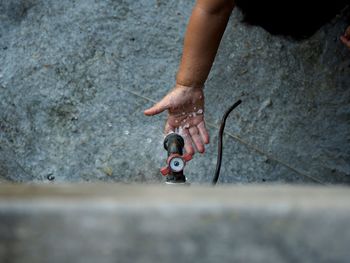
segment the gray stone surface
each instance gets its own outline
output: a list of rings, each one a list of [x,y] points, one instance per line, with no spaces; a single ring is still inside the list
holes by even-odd
[[[68,263],[123,262],[242,262],[246,263],[257,262],[348,262],[349,256],[350,231],[348,225],[350,218],[350,192],[345,188],[267,187],[230,187],[218,188],[174,187],[127,186],[122,187],[113,185],[98,186],[90,185],[45,187],[21,186],[0,186],[0,261],[8,263],[23,263],[64,262]]]
[[[164,95],[171,88],[181,53],[184,30],[194,1],[124,0],[114,1],[72,0],[0,0],[0,180],[28,182],[49,182],[48,176],[56,182],[98,181],[117,182],[158,182],[162,180],[157,168],[164,164],[165,154],[162,148],[162,128],[165,115],[149,118],[143,116],[142,111]],[[221,181],[227,183],[269,182],[290,183],[350,183],[349,65],[350,52],[338,42],[338,38],[345,28],[348,12],[328,24],[309,40],[299,43],[271,36],[261,29],[240,24],[240,13],[235,11],[227,29],[215,64],[206,87],[207,115],[212,141],[205,156],[196,156],[187,169],[187,175],[192,182],[203,183],[210,181],[215,168],[217,127],[224,110],[239,97],[244,102],[228,121],[225,142]]]

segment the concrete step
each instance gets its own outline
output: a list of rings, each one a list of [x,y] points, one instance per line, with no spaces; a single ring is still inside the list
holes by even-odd
[[[56,262],[73,263],[136,262],[321,262],[348,262],[350,255],[350,192],[348,188],[332,187],[243,186],[208,188],[202,187],[131,186],[119,185],[87,185],[0,185],[0,262],[31,263]]]

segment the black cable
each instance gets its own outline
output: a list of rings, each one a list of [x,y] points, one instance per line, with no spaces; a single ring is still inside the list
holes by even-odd
[[[218,137],[218,153],[217,160],[216,169],[214,177],[212,181],[212,185],[216,185],[217,181],[218,181],[221,167],[222,155],[222,142],[223,134],[225,126],[226,120],[229,115],[236,107],[240,105],[242,101],[240,100],[239,100],[231,106],[225,113],[222,119]]]

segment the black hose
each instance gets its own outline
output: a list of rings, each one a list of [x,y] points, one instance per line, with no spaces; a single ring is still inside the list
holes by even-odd
[[[216,169],[214,177],[212,181],[212,185],[216,185],[219,178],[220,171],[221,167],[222,155],[222,142],[223,134],[225,126],[226,120],[229,115],[236,107],[240,105],[242,101],[240,100],[239,100],[231,106],[225,113],[222,119],[220,128],[219,132],[218,141],[218,153],[217,160]]]

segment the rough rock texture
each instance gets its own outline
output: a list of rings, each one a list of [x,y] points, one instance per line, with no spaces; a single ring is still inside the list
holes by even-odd
[[[154,182],[162,180],[158,169],[165,161],[165,152],[162,148],[162,129],[165,115],[149,118],[144,117],[142,111],[164,95],[171,88],[181,53],[184,30],[194,1],[126,0],[60,0],[0,0],[0,180],[57,182],[91,181]],[[211,179],[215,167],[217,130],[223,111],[240,97],[244,102],[228,120],[225,140],[221,182],[231,183],[266,182],[307,183],[350,183],[350,177],[350,65],[350,52],[337,40],[346,27],[347,11],[326,25],[309,40],[298,43],[270,35],[260,28],[246,26],[240,23],[241,15],[236,9],[227,29],[216,61],[206,86],[207,118],[211,136],[211,143],[205,156],[197,156],[186,169],[187,175],[192,182],[205,183]]]

